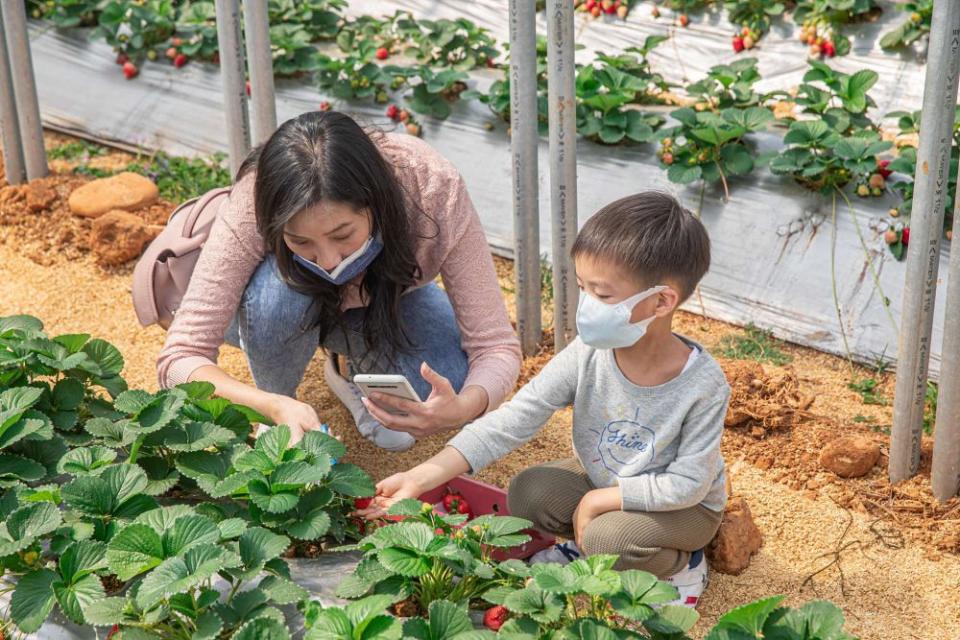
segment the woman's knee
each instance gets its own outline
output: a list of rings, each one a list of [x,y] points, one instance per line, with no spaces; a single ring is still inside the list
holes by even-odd
[[[409,356],[402,359],[408,371],[404,371],[408,377],[420,380],[420,363],[425,361],[436,371],[448,379],[458,393],[463,387],[469,368],[468,358],[463,349],[461,335],[454,310],[446,293],[433,282],[401,297],[401,311],[405,330],[412,343],[412,349]],[[429,384],[424,388],[429,391]]]
[[[308,314],[311,304],[310,298],[292,289],[281,279],[273,256],[268,256],[259,266],[252,276],[244,292],[238,315],[239,335],[242,347],[247,354],[268,359],[289,357],[291,348],[297,348],[299,342],[306,343],[308,335],[317,331],[307,329]],[[316,339],[312,337],[311,341],[314,351],[317,345]]]

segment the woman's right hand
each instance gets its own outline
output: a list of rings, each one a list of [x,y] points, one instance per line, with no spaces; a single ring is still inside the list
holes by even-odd
[[[370,520],[383,517],[391,506],[403,499],[410,498],[418,498],[424,491],[411,472],[407,471],[394,474],[379,482],[376,486],[376,493],[370,505],[366,509],[357,510],[356,515]]]
[[[295,444],[301,440],[305,432],[320,429],[321,422],[314,408],[308,404],[283,395],[274,395],[271,399],[271,409],[269,416],[275,424],[286,424],[291,430],[291,444]]]

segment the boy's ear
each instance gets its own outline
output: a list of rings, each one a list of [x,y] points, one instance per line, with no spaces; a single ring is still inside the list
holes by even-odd
[[[668,315],[677,309],[681,301],[680,296],[676,289],[672,286],[669,286],[657,294],[657,305],[655,311],[656,317],[663,317]]]

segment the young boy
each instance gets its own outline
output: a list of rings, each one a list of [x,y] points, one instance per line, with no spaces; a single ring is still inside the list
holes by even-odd
[[[391,476],[378,484],[376,501],[363,515],[373,516],[398,499],[417,496],[461,474],[480,470],[534,437],[555,411],[573,404],[572,444],[576,457],[535,466],[515,476],[508,491],[510,513],[533,521],[537,528],[576,541],[557,547],[567,558],[602,553],[619,555],[618,569],[641,569],[670,580],[681,592],[680,602],[694,607],[706,583],[706,562],[701,551],[718,529],[726,499],[724,469],[720,446],[729,388],[719,365],[701,346],[671,331],[675,309],[692,294],[710,264],[710,243],[704,226],[669,195],[646,191],[614,202],[597,212],[579,232],[572,251],[581,296],[576,318],[579,336],[505,405],[465,427],[441,452],[411,470]]]

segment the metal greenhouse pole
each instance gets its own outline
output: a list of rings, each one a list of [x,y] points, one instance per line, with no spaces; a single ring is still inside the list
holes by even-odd
[[[946,308],[939,392],[936,417],[936,428],[933,452],[931,484],[934,497],[943,502],[960,492],[960,247],[951,245],[946,296]],[[960,210],[954,202],[953,234],[955,238],[960,238]]]
[[[510,109],[514,223],[514,254],[517,325],[523,354],[528,356],[536,353],[541,335],[541,288],[539,255],[538,122],[537,89],[536,17],[535,4],[526,0],[510,0],[510,68],[511,104]]]
[[[16,103],[14,98],[9,57],[7,53],[5,32],[2,11],[0,11],[0,134],[2,134],[2,148],[4,159],[4,169],[7,184],[20,184],[26,180],[26,175],[17,116]]]
[[[25,4],[19,1],[1,2],[5,31],[6,52],[9,58],[12,85],[24,164],[27,179],[31,180],[45,176],[49,173],[45,148],[27,27]]]
[[[248,119],[245,85],[245,71],[240,18],[240,0],[216,0],[215,4],[221,74],[224,100],[224,110],[228,133],[229,160],[232,173],[235,175],[250,149],[250,131]]]
[[[576,334],[575,315],[578,298],[578,289],[570,253],[578,228],[577,212],[575,86],[574,47],[574,5],[568,0],[549,0],[546,9],[548,29],[548,102],[553,264],[555,351],[560,352]]]
[[[939,0],[934,5],[924,94],[911,227],[911,245],[907,258],[901,329],[899,343],[889,468],[890,482],[897,482],[913,476],[919,468],[921,433],[927,382],[940,247],[951,150],[960,63],[960,2]],[[947,322],[957,322],[957,318],[947,315]],[[947,371],[940,377],[949,382]]]
[[[251,86],[253,143],[256,145],[265,142],[277,127],[277,120],[268,7],[267,3],[262,0],[243,0],[243,5],[247,60]]]

